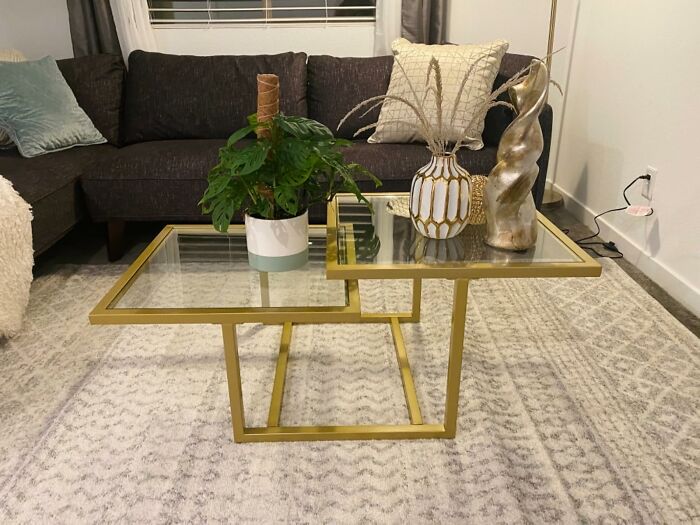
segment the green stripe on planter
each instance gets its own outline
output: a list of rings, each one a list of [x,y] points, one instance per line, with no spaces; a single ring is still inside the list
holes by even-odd
[[[283,272],[297,269],[303,266],[308,260],[308,248],[300,253],[287,256],[275,257],[261,256],[248,252],[248,258],[250,266],[259,271],[268,272]]]

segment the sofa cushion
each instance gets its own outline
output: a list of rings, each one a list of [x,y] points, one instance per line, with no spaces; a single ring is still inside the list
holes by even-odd
[[[257,87],[256,74],[261,73],[274,73],[280,77],[281,109],[285,114],[307,116],[306,95],[306,55],[302,53],[286,53],[275,55],[243,56],[181,56],[139,51],[133,51],[129,58],[124,119],[126,143],[168,139],[206,139],[227,138],[231,133],[247,124],[246,117],[256,111]]]
[[[121,56],[102,54],[57,61],[58,67],[75,96],[79,105],[87,114],[95,126],[111,145],[119,145],[121,110],[123,96],[125,68]]]
[[[218,162],[218,151],[225,143],[225,139],[203,139],[199,140],[175,140],[146,142],[130,145],[120,149],[108,161],[99,163],[90,171],[83,176],[81,182],[90,216],[97,221],[116,219],[144,221],[152,220],[165,221],[207,221],[197,204],[206,188],[208,171]],[[251,139],[245,139],[240,142],[241,146],[250,143]]]
[[[361,119],[360,115],[365,111],[355,113],[337,130],[338,125],[344,116],[355,106],[368,98],[386,94],[389,84],[393,62],[393,56],[386,56],[366,58],[341,58],[329,56],[310,56],[308,60],[308,89],[307,93],[309,117],[326,125],[339,137],[351,139],[356,131],[369,124],[377,122],[380,109],[376,108]],[[362,133],[358,138],[368,138],[372,133],[372,129]]]
[[[117,149],[109,145],[99,145],[71,149],[29,159],[21,157],[17,150],[0,151],[0,174],[11,181],[21,197],[32,206],[33,212],[32,228],[34,249],[36,254],[43,252],[58,240],[80,220],[83,208],[78,183],[78,178],[100,158],[107,158]]]
[[[479,110],[489,101],[493,84],[500,68],[501,61],[508,48],[508,41],[498,40],[482,44],[434,45],[410,42],[403,37],[391,43],[395,59],[388,91],[388,98],[382,106],[378,124],[373,134],[368,140],[374,143],[391,143],[426,142],[425,133],[421,131],[420,119],[424,118],[430,134],[440,135],[449,142],[463,141],[468,148],[476,150],[483,148],[482,136],[484,125],[484,113]],[[400,99],[411,101],[422,108],[422,117],[418,116],[414,110]],[[442,67],[431,74],[431,65],[436,59]],[[441,90],[441,105],[436,95]],[[465,75],[469,75],[468,82],[464,83]]]
[[[54,59],[48,56],[38,60],[19,62],[0,62],[0,126],[10,137],[22,155],[28,158],[76,147],[106,143],[106,140],[96,128],[89,117],[79,105],[72,90],[61,73]]]

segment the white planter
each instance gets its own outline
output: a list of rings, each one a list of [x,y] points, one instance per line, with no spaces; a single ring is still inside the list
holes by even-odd
[[[433,156],[430,162],[425,166],[418,170],[412,181],[410,197],[410,215],[414,226],[421,235],[434,239],[446,239],[456,236],[466,227],[469,215],[470,203],[470,174],[458,164],[454,155]]]
[[[246,235],[249,263],[255,269],[266,272],[277,272],[293,270],[303,266],[308,260],[308,211],[302,215],[288,219],[272,220],[255,218],[248,215],[245,216]]]

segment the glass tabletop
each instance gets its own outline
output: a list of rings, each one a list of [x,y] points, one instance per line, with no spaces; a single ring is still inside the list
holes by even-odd
[[[575,266],[579,276],[584,267],[588,268],[592,277],[600,266],[579,248],[542,215],[538,216],[538,233],[536,245],[525,251],[516,252],[492,248],[484,243],[485,225],[468,225],[460,235],[448,240],[435,240],[424,237],[416,231],[407,215],[408,193],[367,195],[373,209],[347,195],[338,196],[329,208],[329,222],[336,231],[337,247],[335,261],[328,261],[335,278],[346,268],[353,278],[371,277],[363,271],[369,271],[373,268],[383,272],[381,278],[390,277],[389,270],[401,271],[414,270],[427,272],[422,276],[438,276],[435,271],[441,269],[452,269],[454,273],[460,269],[480,269],[485,273],[480,277],[499,276],[507,277],[505,269],[530,267],[533,271],[539,268],[557,268],[563,276]]]
[[[294,271],[275,273],[258,272],[249,266],[244,228],[240,226],[232,226],[228,234],[217,233],[209,226],[175,226],[168,229],[142,255],[144,259],[138,268],[111,303],[108,309],[166,309],[247,308],[342,307],[347,304],[346,287],[344,281],[334,281],[325,279],[326,227],[311,227],[309,235],[309,262],[303,267]]]

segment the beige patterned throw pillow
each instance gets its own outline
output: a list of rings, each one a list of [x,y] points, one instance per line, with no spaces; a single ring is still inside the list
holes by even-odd
[[[435,57],[440,63],[443,88],[443,125],[449,126],[447,135],[452,143],[457,141],[483,104],[489,97],[503,57],[508,48],[508,42],[501,40],[479,45],[437,45],[413,44],[402,38],[393,42],[392,49],[396,59],[392,71],[387,95],[404,97],[413,102],[417,98],[422,101],[426,90],[426,79],[431,58]],[[398,101],[388,99],[382,106],[376,130],[367,141],[373,143],[403,143],[423,140],[417,130],[418,119],[410,108]],[[468,148],[477,150],[483,147],[481,136],[484,126],[484,118],[477,118],[465,135],[474,140],[468,141]],[[437,127],[437,107],[434,96],[430,93],[425,99],[424,107],[433,125]],[[475,62],[456,111],[452,120],[452,112],[463,78]],[[414,96],[406,77],[410,78],[410,83],[416,91]],[[404,75],[396,60],[398,60],[405,71]]]
[[[0,62],[22,62],[26,60],[25,56],[20,52],[16,50],[0,50]],[[6,132],[0,129],[0,147],[9,146],[13,144],[12,140],[10,138]]]

